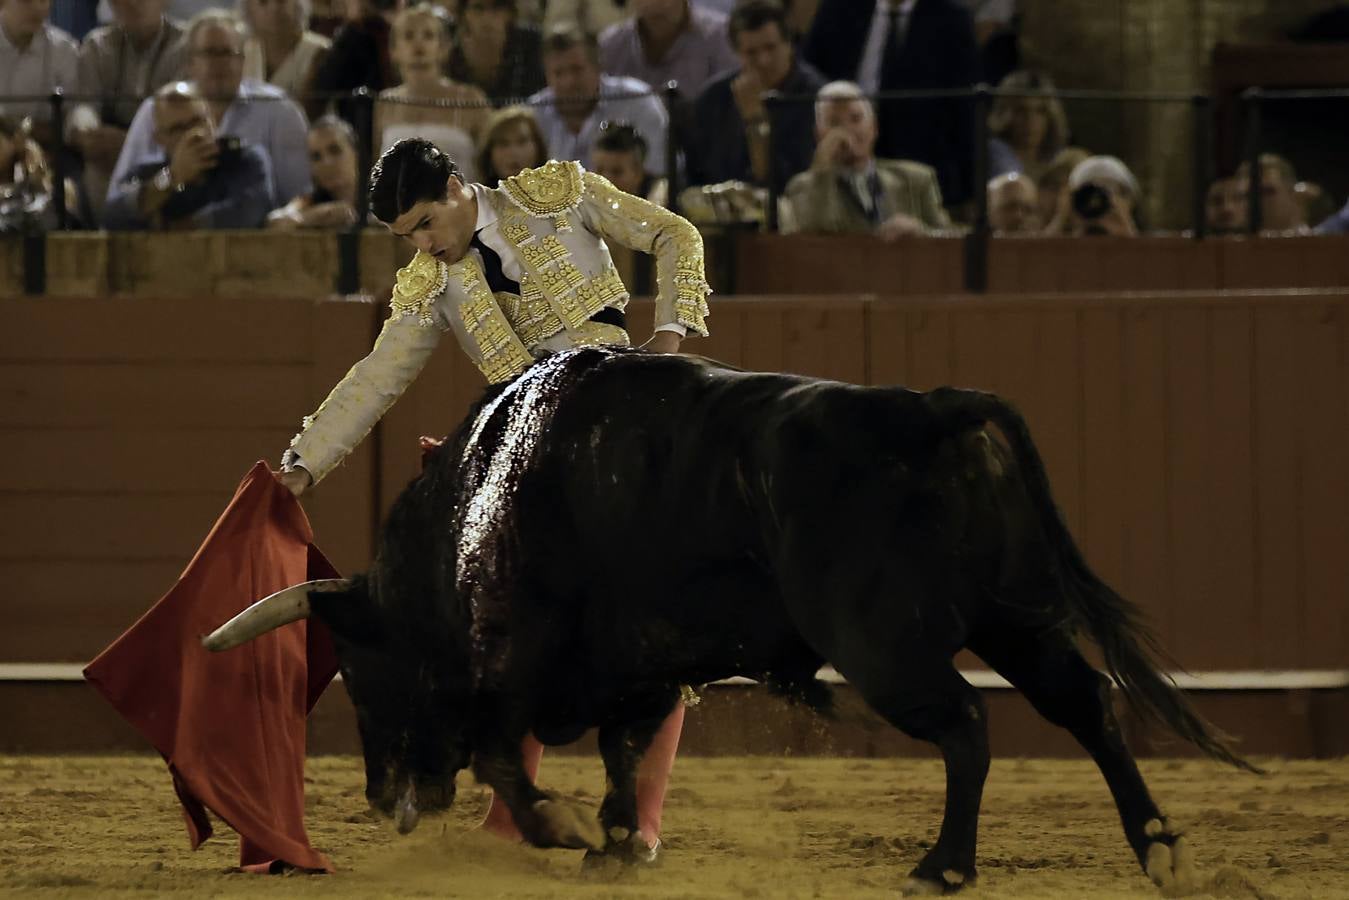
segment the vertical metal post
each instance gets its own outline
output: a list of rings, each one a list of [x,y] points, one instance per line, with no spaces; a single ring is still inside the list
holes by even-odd
[[[987,188],[989,167],[988,117],[991,110],[992,93],[986,82],[974,86],[971,98],[974,109],[974,163],[973,167],[974,217],[971,230],[965,240],[964,255],[964,278],[966,291],[983,294],[987,289],[989,261],[990,227],[988,216]]]
[[[49,99],[53,132],[52,173],[52,201],[58,230],[65,230],[69,227],[67,209],[65,159],[66,152],[64,130],[64,98],[62,89],[58,87],[53,90]]]
[[[763,99],[766,119],[767,133],[766,142],[768,150],[767,188],[765,218],[765,225],[768,233],[776,233],[779,229],[778,200],[778,183],[779,175],[777,158],[774,150],[779,111],[785,102],[778,90],[770,90],[764,94]]]
[[[41,295],[46,292],[46,234],[40,231],[34,231],[23,234],[23,271],[24,293],[31,296]]]
[[[1245,137],[1245,156],[1248,182],[1247,231],[1249,235],[1256,235],[1260,233],[1262,222],[1262,189],[1263,175],[1260,164],[1261,112],[1262,93],[1259,88],[1250,88],[1242,94],[1242,103],[1245,113],[1246,132]]]
[[[361,235],[369,214],[369,179],[373,153],[373,113],[374,95],[364,86],[353,91],[354,126],[357,134],[358,178],[355,207],[355,218],[351,226],[336,235],[338,246],[338,268],[336,289],[339,294],[355,294],[361,291],[360,255]]]
[[[672,80],[666,82],[663,92],[663,98],[667,114],[667,127],[665,147],[665,168],[667,183],[667,208],[678,213],[679,203],[678,154],[680,122],[678,118],[678,81]]]
[[[1209,96],[1196,94],[1191,99],[1193,118],[1194,141],[1192,151],[1194,157],[1192,178],[1194,182],[1192,196],[1193,233],[1196,239],[1202,240],[1208,233],[1206,206],[1208,186],[1212,179],[1211,104]]]

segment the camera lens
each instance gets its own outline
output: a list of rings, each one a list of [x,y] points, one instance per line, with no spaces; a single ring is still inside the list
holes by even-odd
[[[1108,190],[1098,184],[1088,183],[1082,185],[1073,191],[1071,197],[1072,208],[1084,220],[1094,220],[1100,218],[1108,212],[1111,206],[1111,197]]]

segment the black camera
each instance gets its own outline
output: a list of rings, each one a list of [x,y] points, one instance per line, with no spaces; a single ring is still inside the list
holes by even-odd
[[[1101,218],[1112,208],[1112,198],[1110,192],[1105,188],[1095,183],[1086,183],[1074,190],[1071,195],[1071,202],[1073,210],[1084,220],[1091,221]]]
[[[243,151],[240,139],[235,136],[219,136],[216,140],[218,151],[216,162],[218,166],[232,166],[236,164],[242,159]]]

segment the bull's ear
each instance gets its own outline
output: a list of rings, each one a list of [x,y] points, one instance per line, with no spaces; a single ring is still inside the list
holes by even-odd
[[[363,574],[350,578],[350,587],[340,591],[314,592],[310,594],[311,614],[319,619],[334,633],[350,643],[367,646],[381,642],[384,630],[371,596],[367,577]]]

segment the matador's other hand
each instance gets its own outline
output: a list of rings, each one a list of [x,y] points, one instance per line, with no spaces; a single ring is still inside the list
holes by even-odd
[[[667,331],[658,331],[640,348],[650,352],[667,354],[678,353],[682,339],[676,332],[665,330]]]

